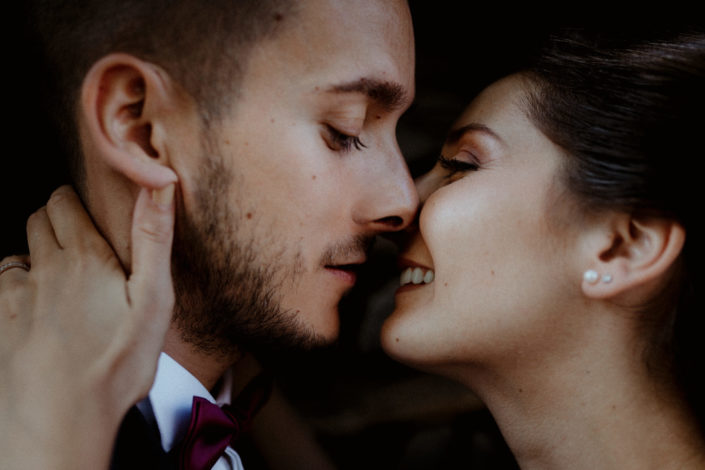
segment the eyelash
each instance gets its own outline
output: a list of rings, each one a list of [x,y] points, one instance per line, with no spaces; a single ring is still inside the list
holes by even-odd
[[[334,150],[348,152],[354,149],[359,151],[363,148],[367,148],[365,144],[360,139],[358,136],[352,136],[341,132],[330,125],[325,125],[332,141],[332,146],[329,142],[329,147]]]
[[[477,163],[464,161],[455,159],[449,159],[445,157],[441,154],[438,158],[438,162],[442,168],[448,171],[448,174],[444,178],[450,178],[456,175],[456,174],[471,171],[475,171],[479,170],[479,166]]]

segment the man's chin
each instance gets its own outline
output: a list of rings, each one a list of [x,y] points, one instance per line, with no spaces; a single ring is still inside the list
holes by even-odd
[[[282,308],[282,312],[279,317],[279,322],[270,324],[268,328],[263,328],[260,334],[255,337],[251,337],[245,346],[249,352],[255,354],[280,355],[290,353],[302,353],[327,348],[336,344],[340,334],[340,323],[337,305],[335,309],[329,309],[325,312],[319,311],[322,315],[312,319],[301,309],[290,309]]]
[[[329,346],[335,344],[339,338],[341,324],[338,306],[337,304],[332,307],[314,309],[313,307],[307,311],[311,312],[316,311],[318,315],[314,316],[305,314],[303,309],[296,309],[295,311],[298,317],[297,322],[300,325],[298,329],[302,336],[310,339],[309,346],[305,349],[312,349]]]

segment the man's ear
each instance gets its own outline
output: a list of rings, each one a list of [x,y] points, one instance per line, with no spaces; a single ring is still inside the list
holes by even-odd
[[[636,218],[623,213],[608,215],[596,229],[586,235],[586,242],[584,246],[587,261],[582,282],[583,293],[588,297],[596,299],[605,299],[612,298],[640,287],[648,287],[663,276],[675,262],[681,252],[685,239],[685,231],[681,225],[673,220],[655,217],[645,218]]]
[[[92,66],[83,81],[80,99],[80,122],[97,154],[110,167],[140,186],[153,189],[163,187],[177,181],[177,176],[169,166],[164,120],[175,96],[175,91],[168,76],[154,65],[127,54],[115,53],[103,57]]]

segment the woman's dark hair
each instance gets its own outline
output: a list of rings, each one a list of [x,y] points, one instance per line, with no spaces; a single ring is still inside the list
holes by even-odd
[[[683,393],[705,432],[705,387],[702,379],[705,354],[705,320],[703,308],[705,289],[703,248],[701,196],[697,189],[703,182],[698,169],[705,156],[705,33],[701,30],[675,33],[662,32],[659,37],[649,38],[609,34],[589,34],[574,30],[553,37],[526,73],[530,83],[528,114],[540,130],[569,155],[564,166],[564,184],[584,211],[616,210],[639,216],[664,217],[678,221],[686,230],[686,242],[672,273],[669,284],[641,311],[652,340],[645,354],[646,363],[653,374],[665,374]]]

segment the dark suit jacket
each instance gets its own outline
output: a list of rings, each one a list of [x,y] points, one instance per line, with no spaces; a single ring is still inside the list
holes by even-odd
[[[137,407],[133,406],[128,412],[120,426],[111,461],[111,470],[167,470],[176,469],[175,463],[163,450],[158,429],[148,423]]]

